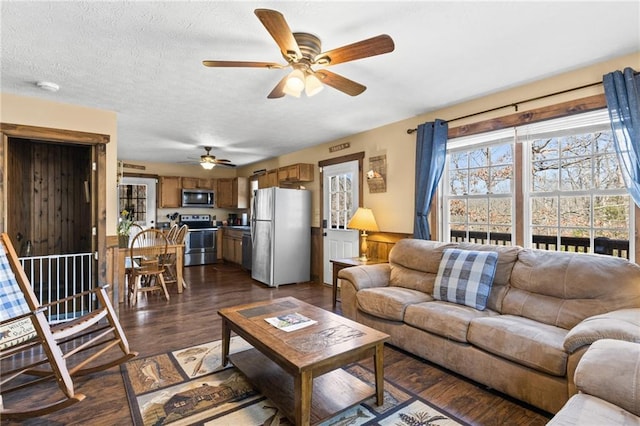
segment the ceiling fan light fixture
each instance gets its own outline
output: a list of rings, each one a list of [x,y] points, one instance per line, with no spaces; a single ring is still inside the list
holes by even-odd
[[[286,82],[285,89],[290,90],[288,91],[296,92],[300,93],[305,87],[305,77],[303,72],[299,69],[294,69],[289,75]]]
[[[215,164],[211,162],[203,161],[200,162],[201,166],[206,170],[210,170],[214,168],[215,166]]]
[[[308,97],[314,96],[322,90],[324,86],[321,82],[315,75],[310,73],[306,76],[305,81],[305,92]]]

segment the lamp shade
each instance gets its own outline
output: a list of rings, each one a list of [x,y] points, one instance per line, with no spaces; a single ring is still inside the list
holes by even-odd
[[[286,82],[285,86],[283,89],[284,93],[292,96],[299,97],[301,93],[305,87],[305,77],[303,72],[299,69],[294,69],[289,75]]]
[[[377,224],[371,209],[359,207],[348,223],[347,227],[352,229],[356,229],[364,231],[372,231],[376,232],[379,231]]]
[[[313,74],[309,73],[305,78],[305,91],[308,97],[313,96],[323,90],[323,85],[319,79]]]
[[[207,170],[210,170],[214,168],[215,164],[211,162],[202,162],[200,163],[203,168]]]

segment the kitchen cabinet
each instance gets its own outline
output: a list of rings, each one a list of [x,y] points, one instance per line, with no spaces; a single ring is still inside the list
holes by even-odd
[[[186,177],[182,177],[182,188],[189,189],[209,189],[216,190],[216,184],[215,179],[211,178],[200,178]]]
[[[173,208],[181,206],[181,178],[174,176],[162,176],[159,178],[158,203],[158,207],[163,208]]]
[[[278,169],[274,169],[268,171],[262,175],[258,176],[258,185],[259,189],[274,187],[278,186]]]
[[[278,183],[282,184],[304,182],[310,182],[314,180],[314,175],[313,164],[301,163],[285,166],[278,169]]]
[[[235,229],[223,228],[222,245],[222,258],[227,262],[234,263],[240,265],[242,264],[242,238],[245,231]]]
[[[248,178],[244,177],[239,177],[235,178],[221,178],[217,179],[216,199],[216,206],[219,208],[227,208],[242,209],[249,207],[248,187],[249,189]]]

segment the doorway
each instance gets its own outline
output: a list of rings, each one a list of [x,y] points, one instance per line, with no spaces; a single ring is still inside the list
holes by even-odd
[[[360,153],[318,163],[321,168],[322,218],[323,236],[322,240],[323,264],[323,282],[330,285],[332,281],[332,268],[331,259],[355,257],[359,256],[359,242],[358,231],[347,229],[347,223],[355,211],[362,203],[362,164],[365,153]]]
[[[44,303],[107,283],[106,227],[106,145],[110,139],[110,135],[0,122],[0,177],[0,231],[8,234],[19,255],[30,255],[24,262],[23,267],[41,302]],[[71,307],[61,304],[59,311],[49,310],[49,321],[67,320],[78,310],[90,309],[92,301]]]
[[[91,204],[91,146],[46,143],[37,140],[9,137],[7,147],[7,230],[20,257],[84,253],[92,251],[92,217],[86,213]]]
[[[146,229],[156,227],[156,192],[157,182],[156,178],[132,177],[124,176],[118,186],[118,211],[126,210],[131,216],[135,223]]]

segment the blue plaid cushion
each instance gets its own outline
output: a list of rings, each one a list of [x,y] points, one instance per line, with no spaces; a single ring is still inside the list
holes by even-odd
[[[8,260],[4,244],[0,243],[0,321],[10,319],[30,312],[27,302],[17,282]]]
[[[434,298],[440,300],[466,305],[481,310],[485,309],[490,290],[494,279],[498,256],[497,252],[483,251],[472,251],[456,249],[446,249],[441,260],[434,288]]]

